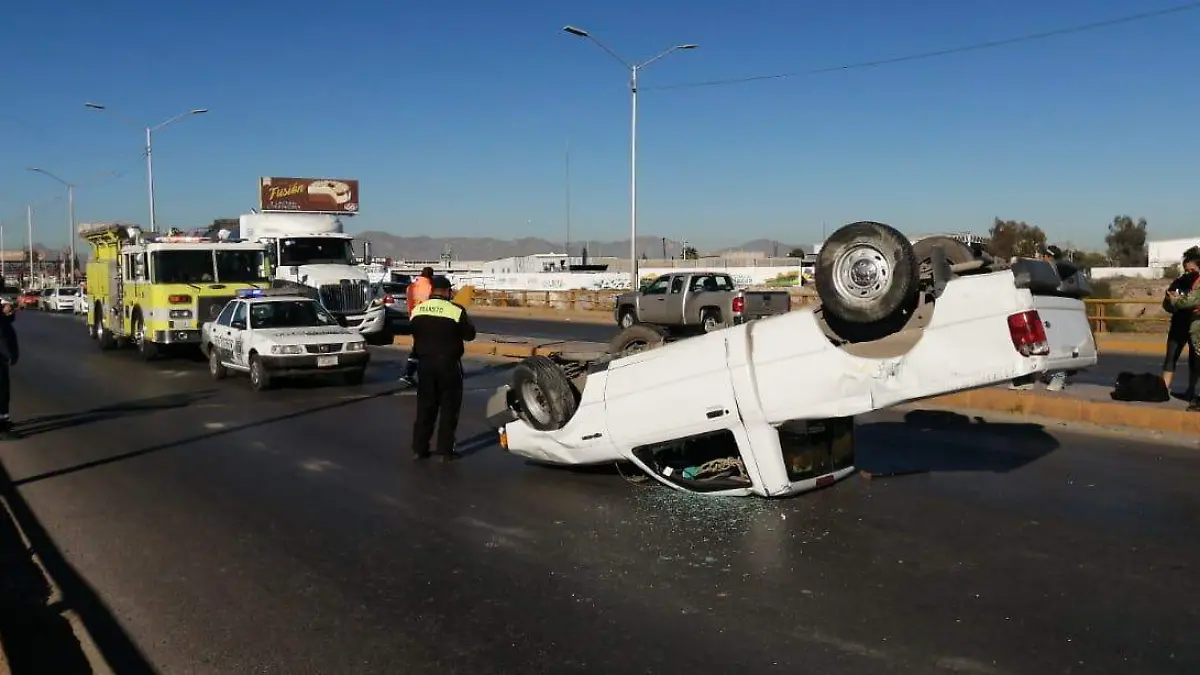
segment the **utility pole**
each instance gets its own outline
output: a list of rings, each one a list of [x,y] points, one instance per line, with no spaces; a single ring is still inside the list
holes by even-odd
[[[34,256],[33,233],[33,208],[31,204],[27,206],[27,228],[29,259],[29,272],[30,286],[33,286],[34,274]]]

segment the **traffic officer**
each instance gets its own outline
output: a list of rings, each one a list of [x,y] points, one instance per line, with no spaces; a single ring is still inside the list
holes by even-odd
[[[15,306],[11,301],[5,299],[0,302],[0,440],[9,440],[20,438],[13,426],[10,416],[10,390],[11,384],[10,367],[16,365],[19,358],[19,345],[13,324],[15,317]]]
[[[1168,292],[1168,297],[1176,311],[1185,311],[1191,314],[1191,320],[1189,328],[1189,337],[1192,348],[1200,350],[1200,289],[1194,289],[1184,293],[1176,289]],[[1193,247],[1184,254],[1184,264],[1200,264],[1200,249]],[[1188,411],[1200,412],[1200,396],[1195,395],[1189,404]]]
[[[432,267],[425,266],[421,271],[417,278],[413,279],[406,289],[406,297],[408,313],[411,322],[414,310],[416,306],[430,298],[432,290],[431,284],[434,275]],[[405,373],[401,376],[400,382],[413,385],[413,377],[417,374],[419,357],[415,345],[410,350],[406,364]]]
[[[450,300],[452,284],[446,277],[438,276],[432,280],[430,298],[416,306],[409,317],[414,350],[420,355],[417,373],[417,410],[413,433],[412,450],[414,459],[424,459],[430,457],[430,445],[436,425],[437,433],[437,452],[446,463],[462,456],[454,450],[456,432],[463,395],[463,375],[461,360],[464,354],[463,342],[474,340],[477,331],[464,308]]]

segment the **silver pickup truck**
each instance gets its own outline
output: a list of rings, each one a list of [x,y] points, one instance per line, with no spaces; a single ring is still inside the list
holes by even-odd
[[[656,326],[673,331],[684,331],[691,329],[707,333],[723,328],[790,311],[790,296],[786,290],[772,291],[757,291],[738,289],[729,274],[710,271],[689,271],[662,275],[639,290],[622,294],[616,300],[613,317],[622,330],[638,323]]]

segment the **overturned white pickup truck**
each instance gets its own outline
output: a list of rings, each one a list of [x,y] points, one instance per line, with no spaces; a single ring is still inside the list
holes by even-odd
[[[860,222],[841,227],[825,244],[817,261],[816,282],[821,304],[816,309],[795,311],[630,354],[564,353],[526,358],[488,403],[488,417],[508,452],[534,461],[565,466],[628,461],[670,488],[716,495],[777,497],[796,494],[835,482],[854,471],[854,416],[900,404],[991,385],[1042,372],[1079,370],[1096,364],[1097,352],[1081,298],[1090,292],[1082,275],[1062,280],[1053,266],[1039,260],[998,261],[951,238],[933,237],[912,243],[898,231],[882,223]]]

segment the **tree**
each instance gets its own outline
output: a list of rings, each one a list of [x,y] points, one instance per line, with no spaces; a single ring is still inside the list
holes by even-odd
[[[790,251],[787,255],[788,258],[803,258],[807,255],[803,248],[795,248]]]
[[[1109,261],[1106,255],[1101,253],[1076,249],[1068,245],[1063,247],[1065,256],[1077,265],[1080,269],[1087,270],[1097,267],[1105,267],[1110,265]]]
[[[1033,257],[1037,255],[1039,248],[1045,245],[1047,237],[1041,228],[1022,221],[1004,220],[995,217],[993,226],[989,231],[990,244],[988,248],[991,254],[999,258],[1006,260],[1014,256],[1027,257]]]
[[[686,260],[696,260],[700,258],[697,251],[694,247],[688,246],[682,247],[681,255],[681,259]]]
[[[1144,267],[1148,265],[1148,254],[1146,245],[1147,229],[1147,222],[1144,218],[1140,218],[1135,222],[1129,215],[1121,215],[1115,217],[1108,227],[1108,233],[1104,240],[1108,248],[1108,257],[1116,267]]]

